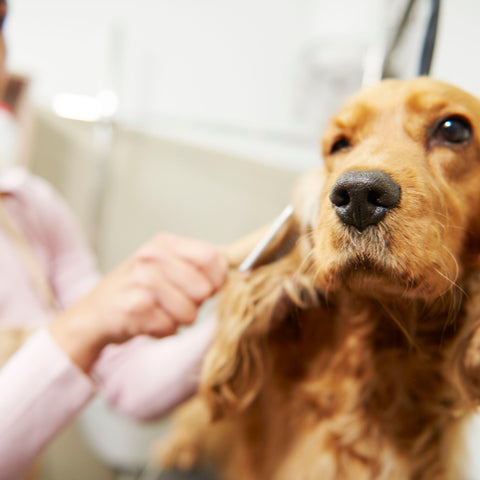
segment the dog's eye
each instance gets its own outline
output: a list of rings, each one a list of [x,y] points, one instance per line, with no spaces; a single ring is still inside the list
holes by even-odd
[[[330,154],[333,154],[342,150],[343,150],[347,149],[351,147],[351,143],[346,137],[342,137],[336,141],[332,146],[330,150]]]
[[[436,128],[433,136],[438,140],[453,144],[459,144],[464,143],[470,140],[472,136],[472,129],[470,123],[465,118],[457,116],[451,116],[441,121]]]

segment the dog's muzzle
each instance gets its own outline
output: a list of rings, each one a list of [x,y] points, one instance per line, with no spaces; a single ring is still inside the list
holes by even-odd
[[[332,203],[339,218],[344,224],[353,226],[361,232],[369,226],[378,224],[388,212],[398,206],[401,196],[401,187],[387,174],[379,170],[365,171],[348,170],[339,177],[330,191],[329,198]]]

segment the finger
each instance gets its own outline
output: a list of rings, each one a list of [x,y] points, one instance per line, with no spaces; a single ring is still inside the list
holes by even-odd
[[[215,291],[219,289],[224,283],[226,279],[228,266],[226,259],[219,248],[207,243],[202,242],[198,240],[194,240],[178,237],[173,244],[172,240],[171,247],[177,255],[187,261],[192,263],[206,275],[207,275],[214,287]]]
[[[127,311],[125,331],[125,338],[121,338],[117,341],[122,342],[138,335],[149,335],[157,337],[161,337],[174,334],[178,328],[178,324],[160,304],[153,290],[149,290],[145,287],[137,287],[131,293],[126,295],[131,298],[128,298],[126,303],[127,307]]]
[[[176,333],[178,328],[178,324],[166,311],[161,308],[157,308],[154,312],[145,323],[143,327],[143,334],[149,335],[157,338],[161,338],[167,336],[172,335]]]
[[[186,260],[179,256],[168,248],[164,246],[160,249],[154,249],[151,244],[146,247],[141,249],[133,263],[138,264],[138,262],[146,264],[151,263],[150,268],[157,268],[163,273],[165,277],[192,299],[195,303],[199,304],[215,293],[218,288],[207,274],[202,270]]]
[[[165,282],[159,282],[156,294],[160,305],[167,313],[172,318],[177,322],[183,325],[191,325],[195,320],[198,313],[198,309],[195,303],[191,299],[175,286],[166,280]]]
[[[185,292],[180,289],[166,277],[162,270],[156,267],[155,263],[150,261],[138,267],[135,274],[138,284],[143,285],[145,289],[152,291],[160,307],[175,321],[181,324],[192,324],[196,318],[198,311],[197,305]]]
[[[172,254],[162,262],[161,267],[164,275],[169,280],[195,302],[197,305],[201,303],[213,294],[217,288],[206,274],[201,270],[184,260]],[[156,262],[156,258],[151,261]]]
[[[179,257],[193,265],[207,276],[214,287],[215,291],[219,289],[225,282],[227,275],[227,261],[219,248],[205,242],[199,240],[183,237],[168,233],[163,233],[157,235],[142,251],[143,254],[147,254],[157,258],[162,259],[167,253]]]

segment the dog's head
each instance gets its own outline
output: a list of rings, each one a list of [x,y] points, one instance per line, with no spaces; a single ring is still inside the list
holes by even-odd
[[[316,264],[316,280],[320,288],[326,292],[342,287],[379,295],[390,294],[429,299],[438,296],[451,287],[471,259],[472,249],[479,236],[480,204],[480,101],[455,87],[427,78],[419,78],[408,81],[388,80],[361,92],[352,98],[331,121],[321,140],[326,174],[317,180],[321,192],[314,201],[303,197],[301,185],[298,191],[303,200],[296,203],[307,203],[310,208],[303,212],[312,228],[313,258]]]
[[[382,301],[386,298],[418,300],[423,304],[446,298],[451,306],[451,296],[441,296],[448,292],[458,293],[457,281],[479,267],[480,229],[480,102],[472,96],[456,88],[428,78],[419,78],[408,81],[385,81],[354,96],[332,120],[323,137],[324,168],[307,174],[299,183],[294,194],[295,215],[290,227],[299,233],[295,248],[285,257],[256,269],[247,277],[236,276],[227,286],[220,309],[221,320],[217,337],[205,363],[203,385],[213,412],[219,415],[238,409],[242,410],[255,399],[265,377],[266,353],[264,339],[288,318],[294,318],[299,309],[334,308],[328,298],[330,291],[339,299],[345,290]]]

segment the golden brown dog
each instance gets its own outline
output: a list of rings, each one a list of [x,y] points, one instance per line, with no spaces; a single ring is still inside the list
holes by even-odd
[[[204,364],[199,395],[179,412],[176,428],[159,454],[160,463],[168,467],[190,468],[196,465],[214,464],[223,480],[358,480],[369,479],[410,480],[461,479],[461,426],[480,400],[480,101],[461,90],[425,77],[408,81],[385,81],[354,96],[331,122],[322,139],[325,170],[308,174],[299,184],[294,196],[296,214],[288,232],[295,230],[298,238],[293,249],[280,260],[262,264],[246,277],[233,272],[220,302],[218,331]]]

